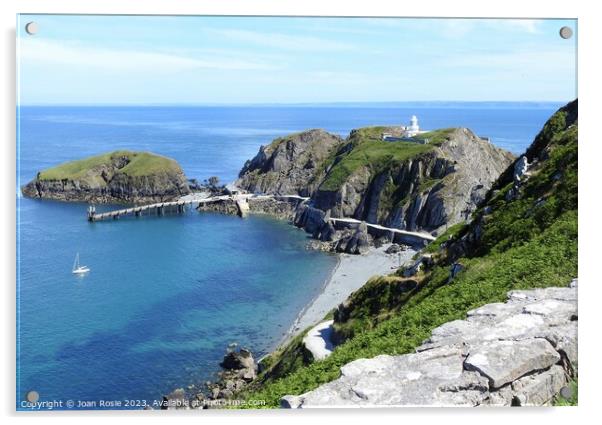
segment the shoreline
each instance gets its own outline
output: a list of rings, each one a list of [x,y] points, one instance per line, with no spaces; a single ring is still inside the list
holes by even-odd
[[[400,266],[400,259],[399,254],[388,254],[384,251],[392,244],[387,244],[378,248],[371,247],[367,253],[360,255],[337,253],[338,262],[324,283],[321,292],[302,309],[289,329],[275,348],[280,348],[309,327],[314,325],[323,320],[326,314],[348,298],[351,293],[357,291],[373,276],[389,274]],[[412,248],[401,252],[401,265],[409,261],[418,251]]]

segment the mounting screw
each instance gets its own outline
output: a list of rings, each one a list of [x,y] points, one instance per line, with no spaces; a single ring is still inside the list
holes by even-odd
[[[565,386],[560,389],[560,395],[565,399],[570,399],[573,393],[572,389],[570,387],[566,386]]]
[[[564,26],[560,29],[559,33],[562,39],[567,39],[571,38],[573,34],[573,30],[569,27],[568,26]]]
[[[34,403],[38,401],[39,399],[39,393],[36,391],[28,391],[26,395],[26,400],[31,403]]]
[[[32,21],[32,22],[27,23],[25,26],[25,31],[30,35],[35,35],[38,31],[38,27],[37,23]]]

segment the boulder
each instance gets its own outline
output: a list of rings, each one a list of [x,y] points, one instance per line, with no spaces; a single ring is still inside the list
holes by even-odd
[[[402,249],[400,245],[393,243],[395,244],[391,244],[385,251],[385,253],[390,254],[396,254],[402,251]]]
[[[364,254],[370,249],[370,239],[369,237],[366,222],[361,222],[351,235],[345,236],[338,240],[334,247],[336,252],[342,252],[352,254]]]
[[[529,166],[527,157],[523,155],[515,162],[513,175],[513,179],[516,185],[520,184],[520,183],[527,174]]]
[[[251,369],[255,369],[255,362],[253,358],[252,353],[246,349],[242,348],[237,352],[233,351],[226,354],[223,360],[220,364],[224,369],[229,370]]]
[[[186,394],[185,390],[182,388],[178,388],[171,393],[163,397],[163,401],[161,405],[161,410],[185,409],[189,409],[189,403]]]
[[[470,370],[474,370],[489,378],[491,386],[496,389],[521,377],[533,371],[544,370],[557,363],[560,359],[560,355],[548,341],[542,338],[535,338],[521,341],[497,341],[484,344],[471,352],[465,361],[465,367]]]

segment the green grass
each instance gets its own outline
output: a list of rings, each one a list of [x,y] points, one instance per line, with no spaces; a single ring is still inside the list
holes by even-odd
[[[435,240],[429,243],[422,251],[428,253],[433,253],[439,251],[441,248],[443,243],[455,238],[463,231],[466,229],[467,225],[463,222],[451,226],[442,234]]]
[[[468,311],[488,303],[505,301],[508,290],[556,286],[566,286],[577,274],[577,239],[578,233],[577,200],[577,126],[566,128],[561,109],[546,125],[536,140],[539,153],[546,152],[548,157],[534,168],[531,176],[523,186],[519,197],[510,201],[504,200],[512,178],[512,172],[506,172],[496,186],[500,193],[491,191],[487,201],[490,211],[484,217],[482,208],[469,225],[452,226],[426,249],[434,252],[440,250],[443,242],[457,243],[468,233],[479,236],[471,242],[459,244],[468,248],[460,258],[447,258],[447,249],[440,251],[437,263],[418,277],[417,287],[408,293],[395,290],[401,279],[395,276],[374,279],[346,300],[348,307],[344,318],[334,316],[337,326],[349,339],[337,347],[329,357],[322,361],[304,365],[297,363],[287,374],[275,376],[266,375],[238,396],[245,398],[266,400],[266,407],[277,407],[281,397],[288,394],[301,394],[339,377],[341,365],[360,358],[369,358],[382,354],[398,355],[411,352],[429,336],[433,329],[449,321],[465,318]],[[466,269],[448,282],[450,264],[454,261],[460,261]],[[294,361],[290,358],[286,364],[293,365]]]
[[[373,176],[386,169],[431,150],[436,146],[444,141],[454,129],[444,129],[422,134],[416,137],[422,139],[429,138],[429,144],[421,144],[409,142],[386,142],[381,140],[382,134],[388,128],[384,127],[367,127],[354,131],[349,139],[352,149],[338,155],[333,159],[334,165],[320,186],[320,190],[327,191],[336,191],[343,185],[354,172],[363,167],[367,167]]]
[[[179,165],[172,159],[146,152],[118,151],[113,152],[61,164],[55,167],[40,172],[39,177],[40,180],[75,180],[88,178],[88,173],[93,170],[103,166],[110,166],[113,161],[120,157],[127,157],[130,161],[127,165],[119,170],[119,172],[130,176],[141,176],[153,174],[161,172],[175,172],[180,169]]]

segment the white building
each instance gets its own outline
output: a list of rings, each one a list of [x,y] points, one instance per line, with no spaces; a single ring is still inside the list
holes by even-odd
[[[413,139],[416,135],[429,132],[420,129],[416,115],[412,115],[410,121],[410,125],[406,126],[402,126],[398,127],[401,131],[398,133],[382,133],[382,140],[391,142],[398,141],[410,141],[423,144],[428,143],[428,139]]]
[[[416,115],[412,115],[409,126],[404,127],[404,136],[407,137],[413,137],[420,133],[421,133],[420,129]]]

